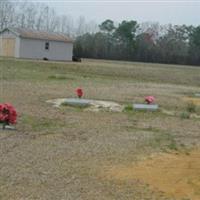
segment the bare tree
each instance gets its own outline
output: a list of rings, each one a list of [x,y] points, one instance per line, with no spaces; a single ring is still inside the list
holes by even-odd
[[[82,35],[85,33],[85,29],[86,25],[85,18],[84,16],[80,16],[77,21],[77,25],[76,34],[77,36]]]
[[[99,27],[95,21],[90,21],[86,24],[86,28],[85,31],[91,33],[95,33],[99,31]]]
[[[80,16],[77,21],[76,26],[74,26],[74,22],[71,16],[65,15],[59,16],[54,9],[50,7],[44,3],[35,3],[27,1],[18,1],[16,2],[8,0],[0,0],[0,29],[2,29],[9,26],[26,28],[39,30],[55,32],[61,32],[66,34],[72,37],[76,36],[81,35],[88,32],[93,32],[93,33],[97,32],[98,28],[97,24],[93,20],[87,23],[84,17]]]
[[[74,23],[73,25],[73,20],[71,16],[67,15],[62,15],[60,18],[60,30],[62,33],[66,33],[68,36],[72,36],[74,31],[74,26],[73,28]]]
[[[45,5],[43,4],[37,4],[38,12],[36,18],[35,24],[35,28],[38,30],[42,30],[44,22],[44,17],[45,19],[44,14]]]
[[[52,8],[51,7],[48,11],[48,17],[47,22],[48,24],[47,31],[53,32],[58,31],[59,27],[59,18],[56,13],[54,9]]]
[[[15,12],[13,4],[7,0],[0,0],[0,29],[2,29],[12,25],[13,23],[14,25],[14,12]]]

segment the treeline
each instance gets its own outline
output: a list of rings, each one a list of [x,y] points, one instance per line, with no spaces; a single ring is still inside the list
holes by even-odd
[[[92,21],[87,22],[83,16],[76,17],[78,19],[74,19],[69,15],[60,15],[56,12],[54,8],[48,6],[47,4],[43,3],[23,1],[4,0],[0,0],[0,30],[9,27],[19,27],[38,30],[54,32],[60,32],[64,33],[73,38],[77,36],[88,32],[92,33],[97,31],[98,29],[96,22]]]
[[[83,57],[91,58],[124,60],[148,62],[168,63],[181,64],[187,64],[200,65],[200,26],[196,27],[192,26],[180,25],[166,25],[162,26],[157,23],[147,23],[139,24],[135,21],[123,21],[116,26],[112,20],[107,20],[99,25],[100,31],[93,33],[87,33],[76,38],[74,53],[78,56]]]

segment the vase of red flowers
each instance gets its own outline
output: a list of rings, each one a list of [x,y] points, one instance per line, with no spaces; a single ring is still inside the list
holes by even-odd
[[[17,113],[15,109],[12,105],[8,103],[3,103],[5,104],[0,104],[0,122],[3,126],[3,129],[5,129],[6,125],[15,124],[17,119]]]
[[[149,96],[145,97],[145,102],[148,104],[153,104],[155,101],[155,97],[153,96]]]
[[[83,96],[83,90],[81,88],[77,88],[76,91],[76,93],[79,99],[80,98]]]

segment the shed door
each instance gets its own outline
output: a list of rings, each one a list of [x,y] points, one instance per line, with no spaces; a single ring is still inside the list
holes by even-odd
[[[2,45],[2,47],[1,52],[2,56],[13,57],[15,57],[15,39],[13,38],[2,38],[2,42],[1,40],[0,45]]]

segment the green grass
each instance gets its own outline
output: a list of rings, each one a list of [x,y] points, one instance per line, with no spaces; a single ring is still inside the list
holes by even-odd
[[[75,78],[74,77],[61,74],[56,74],[48,76],[49,79],[58,80],[74,80]]]
[[[168,65],[150,64],[134,63],[114,62],[106,62],[102,63],[96,62],[91,63],[86,61],[85,65],[74,63],[62,63],[40,62],[20,60],[6,60],[4,59],[0,61],[1,68],[3,68],[3,80],[16,79],[39,80],[49,79],[48,78],[56,75],[54,74],[61,74],[64,76],[69,73],[81,78],[97,78],[113,80],[125,79],[131,81],[147,82],[162,83],[169,83],[183,85],[187,85],[200,86],[199,79],[199,74],[200,70],[198,67],[174,66]]]
[[[50,119],[47,117],[42,117],[39,118],[35,116],[28,115],[24,114],[26,115],[22,115],[20,119],[20,124],[22,124],[24,125],[26,130],[29,130],[34,132],[45,131],[52,131],[52,132],[56,130],[60,127],[64,126],[64,123],[61,121],[57,119]]]
[[[145,146],[146,147],[150,147],[154,149],[159,149],[163,151],[172,150],[177,151],[181,146],[182,145],[178,145],[173,134],[170,133],[161,129],[155,128],[150,126],[150,127],[145,128],[141,128],[137,126],[137,122],[132,126],[127,128],[128,131],[133,133],[134,135],[136,131],[137,132],[146,132],[143,143],[144,146],[142,148]],[[145,138],[146,136],[146,140]]]
[[[130,105],[126,105],[124,108],[124,112],[132,112],[133,110],[133,105],[129,104]]]

